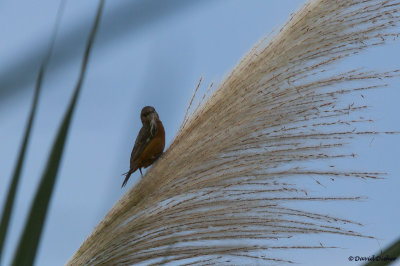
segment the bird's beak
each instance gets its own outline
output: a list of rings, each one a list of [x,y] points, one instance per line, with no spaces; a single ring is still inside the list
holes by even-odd
[[[152,136],[154,136],[156,134],[157,130],[157,121],[158,117],[157,112],[156,114],[155,112],[151,114],[150,121],[150,131]]]

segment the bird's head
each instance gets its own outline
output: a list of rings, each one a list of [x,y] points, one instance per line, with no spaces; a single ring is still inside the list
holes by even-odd
[[[150,106],[147,106],[143,108],[141,112],[141,120],[144,126],[145,125],[150,125],[152,135],[156,135],[155,134],[157,130],[157,122],[159,119],[159,117],[154,107]]]

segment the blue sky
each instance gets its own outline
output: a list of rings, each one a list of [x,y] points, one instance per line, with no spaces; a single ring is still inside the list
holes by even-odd
[[[167,145],[172,141],[183,119],[187,105],[199,78],[203,76],[203,88],[213,81],[219,83],[247,51],[260,39],[284,23],[292,12],[303,4],[304,0],[265,1],[261,0],[245,1],[238,0],[190,2],[178,8],[157,7],[159,13],[147,14],[150,18],[132,19],[130,15],[140,17],[140,12],[132,8],[142,7],[145,1],[121,1],[106,1],[104,17],[92,54],[87,74],[72,125],[38,255],[36,265],[63,265],[69,259],[106,213],[128,189],[120,189],[122,179],[121,174],[127,170],[131,149],[140,126],[139,113],[144,105],[154,105],[166,129]],[[353,161],[342,161],[341,165],[363,170],[376,170],[388,172],[385,180],[326,183],[326,187],[309,185],[312,190],[333,190],[342,195],[362,195],[370,197],[360,202],[306,203],[308,209],[360,221],[366,225],[358,231],[374,236],[379,240],[319,235],[314,237],[326,243],[340,245],[344,248],[315,251],[293,251],[294,259],[304,265],[359,265],[346,259],[350,256],[369,256],[400,237],[400,214],[395,202],[400,200],[400,167],[398,163],[400,136],[362,137],[350,146],[360,156]],[[7,265],[11,258],[56,131],[77,79],[82,53],[98,1],[67,1],[61,23],[53,57],[46,74],[45,81],[16,203],[16,207],[2,265]],[[3,0],[0,4],[0,75],[48,41],[54,24],[59,1],[43,0],[39,2]],[[18,77],[19,84],[8,97],[0,100],[0,205],[3,205],[31,103],[35,76],[39,65],[37,60],[30,75]],[[380,130],[400,130],[399,105],[399,80],[392,80],[388,88],[368,93],[367,102],[374,105],[367,113],[377,120],[371,129]],[[341,66],[347,69],[365,67],[383,71],[400,67],[399,42],[369,50],[354,58],[346,60]],[[68,46],[68,35],[75,37],[74,46]],[[135,174],[127,187],[131,187],[140,175]],[[156,8],[150,4],[146,8]]]

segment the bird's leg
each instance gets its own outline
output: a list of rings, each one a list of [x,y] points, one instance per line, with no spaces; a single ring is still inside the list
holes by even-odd
[[[141,174],[142,178],[143,176],[141,169],[140,167],[139,170]]]

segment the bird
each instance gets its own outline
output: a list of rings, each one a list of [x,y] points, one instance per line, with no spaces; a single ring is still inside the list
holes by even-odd
[[[143,178],[142,168],[146,168],[154,162],[162,155],[165,145],[165,132],[164,127],[162,123],[159,118],[159,116],[154,107],[150,106],[145,106],[142,110],[140,116],[142,124],[142,127],[139,132],[132,150],[130,160],[130,167],[129,171],[123,174],[125,178],[122,184],[121,188],[125,186],[128,181],[130,177],[138,168]]]

